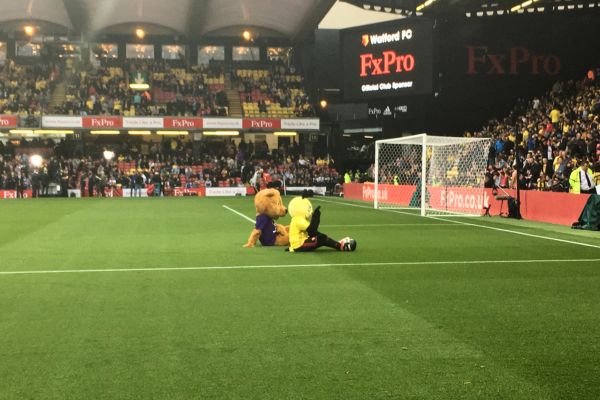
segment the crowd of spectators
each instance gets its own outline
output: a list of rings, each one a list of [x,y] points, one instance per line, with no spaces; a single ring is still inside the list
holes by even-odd
[[[295,67],[287,67],[283,63],[273,62],[268,68],[258,69],[237,69],[232,74],[232,84],[237,87],[246,116],[285,116],[308,117],[314,116],[315,112],[303,85],[303,78],[295,71]]]
[[[536,97],[529,101],[520,100],[507,118],[500,120],[493,120],[481,131],[474,133],[466,133],[466,136],[492,137],[492,144],[489,150],[488,163],[485,179],[485,187],[514,188],[518,185],[520,189],[565,192],[577,190],[571,175],[581,166],[589,165],[593,179],[599,184],[600,160],[600,69],[589,71],[586,77],[581,81],[558,82],[544,96]],[[517,164],[521,167],[517,173]]]
[[[68,189],[78,189],[86,196],[104,196],[115,188],[142,190],[151,186],[155,195],[169,195],[176,188],[252,186],[259,189],[270,184],[281,187],[285,186],[324,186],[331,191],[341,178],[330,162],[320,159],[307,158],[301,155],[297,142],[272,150],[243,140],[236,145],[233,141],[208,143],[199,148],[193,148],[192,142],[185,142],[173,137],[160,143],[136,142],[124,142],[120,145],[111,147],[110,153],[115,157],[108,160],[104,153],[107,147],[89,144],[85,155],[80,154],[64,141],[58,144],[48,141],[34,141],[27,144],[3,146],[0,141],[0,190],[15,190],[22,194],[24,190],[32,189],[34,196],[53,195],[67,195]],[[44,161],[42,166],[32,166],[31,153],[44,154]]]
[[[15,64],[14,60],[8,60],[0,70],[0,114],[16,114],[23,117],[40,115],[47,107],[51,98],[51,93],[54,87],[56,81],[60,75],[60,69],[58,65],[53,63],[26,65]]]
[[[224,77],[222,69],[214,66],[177,67],[164,61],[133,61],[121,66],[96,66],[77,64],[73,67],[68,81],[66,99],[60,111],[61,114],[90,115],[161,116],[167,115],[176,116],[228,115],[228,102],[223,83]],[[133,90],[128,86],[132,83],[148,83],[151,87],[146,90]]]
[[[161,60],[133,60],[122,63],[114,61],[104,61],[100,64],[92,64],[70,59],[66,61],[20,65],[10,60],[0,69],[0,114],[13,114],[39,116],[44,112],[65,115],[182,116],[228,116],[230,107],[226,91],[226,73],[224,64],[197,65]],[[232,89],[239,94],[245,117],[310,117],[316,115],[304,88],[303,77],[295,71],[294,66],[288,67],[279,61],[263,65],[258,69],[233,69],[227,74],[230,78]],[[49,107],[54,89],[60,77],[66,84],[64,101]],[[134,90],[129,86],[133,83],[149,83],[148,90]]]

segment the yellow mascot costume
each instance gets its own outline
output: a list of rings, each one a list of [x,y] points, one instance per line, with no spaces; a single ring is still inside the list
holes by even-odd
[[[313,251],[320,247],[329,247],[341,251],[354,251],[357,244],[355,240],[348,237],[344,238],[339,241],[335,241],[326,235],[318,231],[320,220],[320,206],[313,211],[313,207],[306,195],[292,199],[288,206],[288,212],[292,218],[289,230],[289,238],[290,242],[289,249],[290,252],[304,252]]]

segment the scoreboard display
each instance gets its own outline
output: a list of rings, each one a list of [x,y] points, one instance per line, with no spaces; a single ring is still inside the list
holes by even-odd
[[[433,39],[433,21],[424,19],[406,19],[389,23],[365,26],[343,30],[341,35],[343,72],[344,76],[343,92],[345,101],[358,101],[418,94],[431,94],[433,87]]]

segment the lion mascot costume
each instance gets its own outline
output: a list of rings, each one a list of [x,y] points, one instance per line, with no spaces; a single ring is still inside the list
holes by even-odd
[[[277,218],[287,215],[287,210],[283,204],[281,196],[278,190],[274,189],[265,189],[260,191],[255,195],[254,200],[256,211],[256,223],[244,247],[251,248],[255,246],[258,240],[264,246],[289,246],[289,239],[288,228],[282,225],[276,223]]]

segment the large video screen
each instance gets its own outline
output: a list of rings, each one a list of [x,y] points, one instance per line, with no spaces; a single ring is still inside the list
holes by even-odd
[[[428,94],[432,92],[433,82],[433,70],[432,39],[433,25],[432,21],[423,19],[406,19],[383,24],[372,25],[349,29],[342,31],[342,57],[344,76],[344,99],[356,101],[416,94]]]

